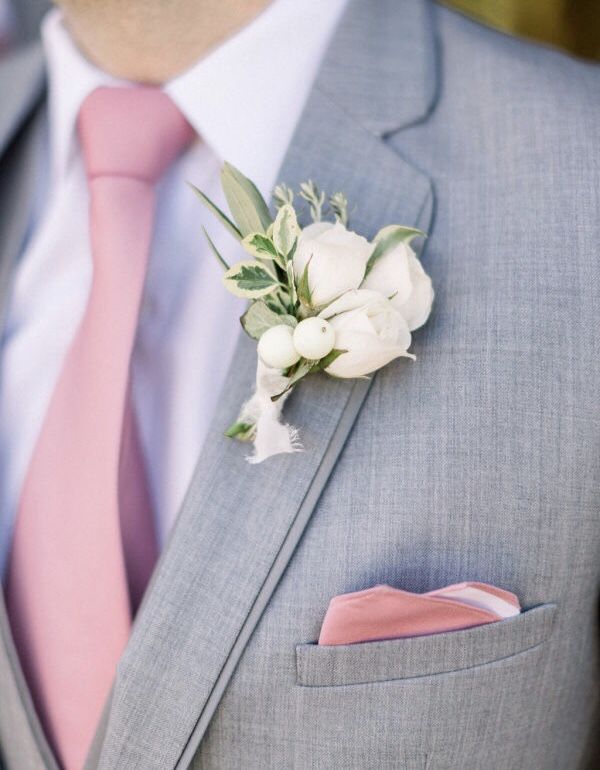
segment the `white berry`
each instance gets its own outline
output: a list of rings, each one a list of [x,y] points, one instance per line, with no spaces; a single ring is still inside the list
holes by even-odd
[[[261,335],[258,344],[258,353],[261,359],[267,366],[278,369],[285,369],[298,362],[301,356],[294,347],[293,338],[293,330],[289,325],[281,324],[270,328]]]
[[[311,317],[301,321],[294,330],[293,335],[293,341],[296,349],[300,355],[309,360],[317,361],[330,353],[334,346],[335,338],[335,333],[333,328],[328,321],[318,317]]]

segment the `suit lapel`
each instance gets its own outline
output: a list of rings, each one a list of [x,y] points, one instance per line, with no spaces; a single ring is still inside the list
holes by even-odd
[[[0,66],[0,92],[2,96],[2,106],[0,110],[0,157],[3,155],[11,140],[19,130],[36,105],[40,102],[44,93],[46,80],[44,59],[41,45],[37,43],[27,46],[3,60]]]
[[[5,182],[0,190],[2,217],[0,221],[0,319],[4,316],[7,300],[7,293],[14,264],[21,250],[30,216],[39,157],[43,116],[36,117],[35,124],[31,129],[27,130],[32,114],[41,101],[44,91],[45,79],[43,58],[40,46],[36,45],[27,48],[3,62],[0,68],[0,91],[3,101],[0,117],[0,158],[2,178]],[[14,137],[18,139],[11,148]]]
[[[2,213],[0,220],[0,320],[4,320],[7,307],[14,265],[22,249],[30,219],[40,159],[42,155],[45,123],[45,115],[43,110],[30,114],[40,97],[43,82],[31,68],[25,74],[18,68],[10,70],[15,91],[22,89],[17,100],[11,104],[12,114],[2,113],[0,128],[0,156],[10,144],[10,148],[0,160],[2,185],[0,189],[0,209]],[[36,768],[57,769],[57,765],[38,720],[21,668],[12,638],[2,590],[0,590],[0,690],[2,694],[0,706],[0,735],[8,759],[16,752],[15,767],[21,765]]]
[[[223,437],[223,432],[252,390],[256,358],[255,343],[241,338],[221,401],[171,538],[161,557],[118,670],[99,766],[104,770],[120,767],[160,770],[188,767],[239,659],[302,534],[368,391],[369,381],[345,381],[319,376],[302,382],[285,405],[285,418],[301,429],[305,452],[274,457],[257,466],[246,463],[248,447]],[[355,206],[351,226],[371,237],[382,225],[394,222],[428,228],[433,200],[429,180],[387,147],[379,133],[419,120],[428,109],[433,88],[429,78],[434,68],[425,63],[433,49],[420,0],[358,0],[351,3],[308,102],[279,177],[292,187],[310,177],[330,193],[342,189]],[[414,55],[394,87],[387,81],[396,66],[380,59],[382,50],[389,57],[411,32]],[[370,84],[402,104],[395,116],[390,105],[383,106]],[[352,70],[358,62],[363,68],[359,73]]]

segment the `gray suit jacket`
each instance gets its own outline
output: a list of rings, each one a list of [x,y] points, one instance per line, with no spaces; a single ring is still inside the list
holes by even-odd
[[[39,35],[41,19],[51,6],[50,0],[9,0],[14,12],[16,18],[18,39],[22,42],[36,39]]]
[[[290,421],[302,427],[306,451],[252,466],[245,461],[246,449],[221,434],[253,384],[254,344],[241,338],[235,364],[173,534],[160,560],[123,659],[87,766],[91,770],[164,770],[246,768],[397,768],[437,770],[564,770],[598,766],[600,755],[593,743],[599,679],[597,624],[600,528],[600,269],[598,257],[600,238],[600,72],[598,68],[488,30],[424,0],[352,0],[327,55],[280,174],[290,186],[311,177],[327,190],[343,189],[356,205],[352,225],[369,236],[389,221],[418,226],[430,233],[423,259],[438,292],[430,323],[414,336],[418,362],[396,361],[367,382],[336,381],[323,376],[301,384],[286,405]],[[526,611],[514,620],[435,636],[324,649],[314,645],[330,597],[383,582],[417,592],[468,579],[490,582],[517,592]],[[0,71],[2,297],[5,304],[12,268],[26,237],[44,89],[40,52],[31,49]],[[0,658],[0,744],[8,770],[55,768],[29,701],[4,617]]]

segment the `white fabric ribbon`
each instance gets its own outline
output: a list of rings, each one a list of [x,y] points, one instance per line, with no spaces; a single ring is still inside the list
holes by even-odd
[[[266,366],[259,358],[257,363],[256,380],[256,389],[252,397],[243,405],[238,421],[254,426],[254,435],[253,439],[254,453],[246,459],[253,464],[259,463],[276,454],[297,452],[303,449],[297,429],[290,425],[282,423],[280,419],[283,405],[292,390],[288,391],[276,401],[272,401],[272,397],[284,391],[289,386],[289,379],[283,376],[280,371]]]

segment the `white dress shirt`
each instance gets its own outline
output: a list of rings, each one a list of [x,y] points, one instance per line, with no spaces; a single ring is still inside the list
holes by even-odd
[[[162,180],[158,195],[157,216],[133,365],[133,389],[154,503],[159,541],[163,542],[177,514],[197,460],[229,366],[240,329],[241,301],[226,292],[221,281],[222,269],[205,244],[200,224],[205,224],[219,249],[231,262],[243,257],[240,247],[204,209],[185,183],[188,179],[225,207],[218,178],[221,164],[226,159],[252,178],[266,197],[270,193],[326,47],[346,0],[276,0],[253,22],[164,88],[198,133],[199,139]],[[85,308],[92,271],[88,223],[88,191],[76,130],[76,120],[82,101],[95,87],[120,83],[90,64],[73,44],[59,11],[52,10],[42,25],[49,74],[48,151],[30,236],[16,271],[3,339],[0,378],[0,571],[5,566],[22,483],[63,359]]]

